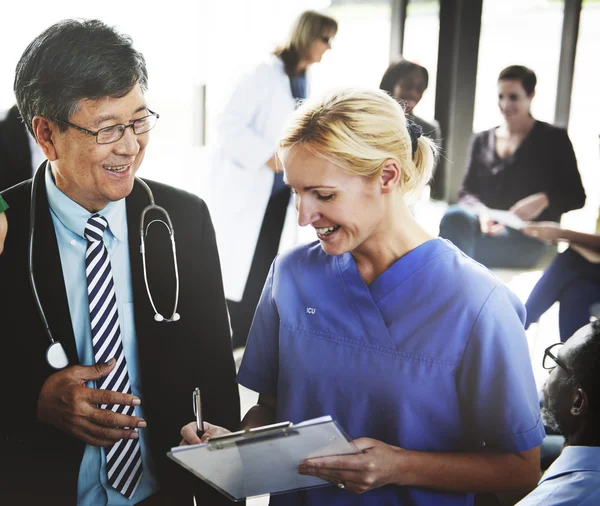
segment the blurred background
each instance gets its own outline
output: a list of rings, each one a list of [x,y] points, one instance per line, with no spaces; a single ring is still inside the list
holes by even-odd
[[[496,81],[499,70],[510,64],[526,64],[538,74],[538,85],[532,113],[538,119],[568,127],[588,196],[585,208],[566,215],[566,225],[584,231],[594,231],[600,202],[598,148],[600,97],[597,91],[597,51],[600,46],[600,0],[269,0],[171,1],[156,7],[146,4],[105,0],[98,2],[58,0],[51,4],[35,0],[12,4],[10,12],[3,12],[4,25],[0,35],[0,116],[15,103],[12,87],[15,66],[26,45],[52,22],[69,17],[97,17],[131,35],[137,48],[146,56],[150,75],[149,106],[162,114],[143,167],[144,176],[203,194],[214,120],[240,75],[260,61],[285,37],[293,20],[302,10],[317,9],[338,19],[340,28],[332,49],[312,71],[312,94],[334,87],[347,86],[377,87],[389,61],[401,55],[428,68],[431,83],[419,105],[419,115],[440,120],[444,137],[445,164],[437,173],[433,196],[441,201],[453,201],[463,172],[469,134],[498,125],[500,117],[496,104]]]

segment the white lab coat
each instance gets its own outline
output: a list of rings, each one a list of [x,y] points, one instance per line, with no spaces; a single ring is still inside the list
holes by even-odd
[[[226,298],[236,301],[241,301],[249,273],[261,226],[271,192],[275,173],[265,164],[274,153],[283,127],[295,108],[295,101],[292,95],[289,78],[285,72],[283,62],[273,54],[269,59],[260,64],[241,79],[217,122],[217,148],[213,154],[209,179],[207,199],[215,228]],[[295,210],[290,202],[280,244],[280,250],[286,249],[298,241],[298,229]]]

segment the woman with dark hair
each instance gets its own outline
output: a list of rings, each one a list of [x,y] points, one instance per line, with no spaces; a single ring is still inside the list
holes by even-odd
[[[425,135],[437,141],[441,140],[441,131],[438,122],[434,120],[427,121],[419,117],[414,115],[414,109],[421,99],[428,86],[429,76],[427,69],[420,65],[403,59],[399,61],[391,63],[383,75],[379,88],[385,91],[402,105],[405,112],[414,122],[420,125]]]
[[[442,218],[439,235],[450,240],[469,256],[489,267],[526,268],[535,266],[548,250],[549,246],[514,229],[489,219],[489,208],[510,211],[523,221],[548,221],[559,222],[563,213],[583,207],[586,197],[571,142],[565,130],[535,119],[531,113],[531,103],[535,96],[536,76],[531,69],[517,64],[503,69],[498,78],[498,104],[505,121],[501,125],[477,134],[472,138],[465,176],[459,194],[459,205],[451,207]]]
[[[234,348],[244,346],[256,306],[271,263],[278,252],[281,236],[294,237],[297,230],[289,212],[290,193],[277,169],[275,155],[277,139],[285,122],[296,108],[298,101],[307,98],[307,71],[315,63],[320,62],[323,54],[331,48],[331,41],[337,32],[337,21],[315,11],[306,11],[297,19],[286,42],[275,50],[273,54],[243,77],[236,87],[217,124],[218,146],[214,157],[209,191],[207,195],[213,216],[223,272],[224,287],[230,314]]]

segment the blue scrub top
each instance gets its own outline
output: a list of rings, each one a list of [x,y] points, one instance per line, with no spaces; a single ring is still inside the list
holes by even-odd
[[[538,399],[523,326],[524,308],[520,301],[485,268],[469,258],[447,241],[439,238],[428,241],[402,257],[368,287],[362,279],[351,254],[328,256],[317,242],[294,249],[274,261],[253,322],[238,379],[243,386],[277,398],[277,420],[299,421],[331,414],[352,438],[371,437],[403,448],[421,451],[474,452],[484,447],[501,452],[521,452],[540,445],[545,434],[540,418]],[[271,505],[468,505],[473,503],[473,495],[410,487],[386,486],[358,496],[332,486],[271,497]]]

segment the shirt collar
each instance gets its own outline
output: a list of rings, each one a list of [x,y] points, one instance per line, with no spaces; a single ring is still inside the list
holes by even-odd
[[[65,227],[75,234],[85,239],[84,233],[87,222],[92,215],[90,212],[78,204],[61,191],[57,187],[52,176],[50,165],[48,162],[45,168],[45,178],[48,200],[50,207],[57,217]],[[117,201],[108,203],[105,208],[97,213],[106,218],[109,224],[110,233],[120,242],[124,242],[126,226],[126,208],[125,199],[121,199]]]
[[[584,471],[591,471],[600,472],[600,447],[596,446],[566,446],[563,450],[561,454],[548,469],[545,473],[540,482],[555,478],[561,475]]]

